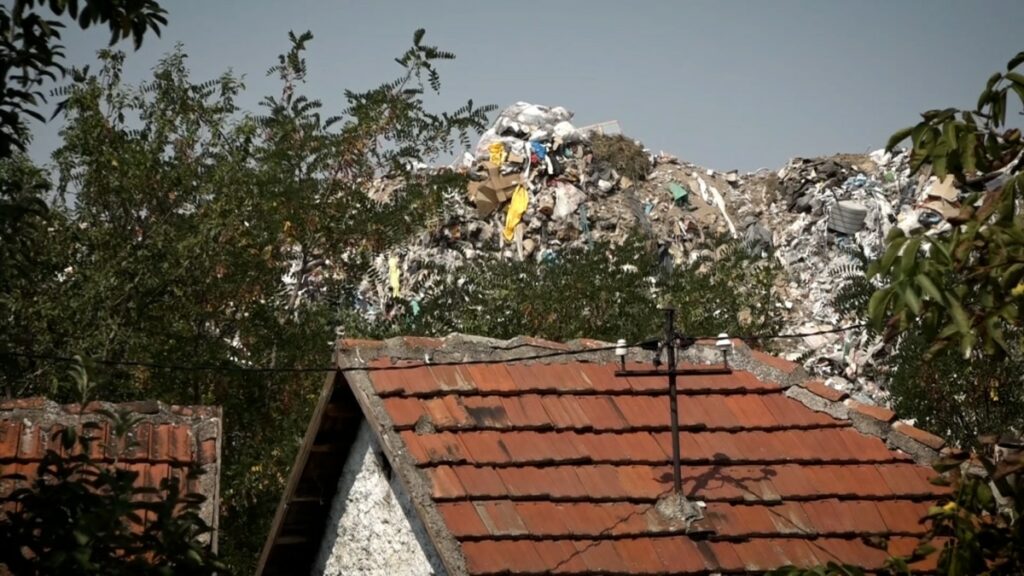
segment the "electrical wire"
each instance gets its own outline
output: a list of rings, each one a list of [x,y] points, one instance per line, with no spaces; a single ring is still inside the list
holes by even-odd
[[[768,335],[743,335],[737,336],[729,335],[729,339],[736,339],[744,341],[770,340],[783,339],[791,339],[830,334],[839,333],[868,327],[868,323],[862,323],[811,332],[809,332]],[[711,336],[694,337],[695,340],[699,340],[718,339],[717,335]]]
[[[577,350],[562,350],[512,358],[496,359],[480,359],[476,360],[415,362],[408,364],[385,366],[347,367],[256,367],[201,365],[189,365],[169,364],[141,361],[81,358],[53,355],[0,351],[0,356],[14,357],[74,364],[84,361],[98,365],[136,367],[172,371],[266,373],[307,373],[352,372],[356,371],[365,372],[405,370],[434,366],[456,366],[504,363],[512,361],[526,361],[617,350],[619,346],[614,345],[602,347],[588,348]],[[625,346],[629,348],[639,348],[641,343]],[[499,347],[495,350],[505,350]]]
[[[207,365],[191,365],[129,360],[119,360],[71,357],[66,356],[6,351],[0,351],[0,357],[6,357],[74,364],[85,361],[96,365],[148,368],[148,369],[187,372],[281,373],[315,373],[364,371],[365,372],[406,370],[432,366],[455,366],[503,363],[511,361],[522,361],[537,360],[617,350],[619,346],[613,345],[602,347],[588,348],[577,350],[561,350],[513,358],[430,362],[416,362],[401,365],[356,367],[256,367]],[[812,332],[781,334],[728,336],[743,341],[801,338],[811,336],[839,333],[866,327],[868,324],[857,324],[837,328]],[[645,340],[632,344],[626,344],[628,349],[648,349],[651,342],[658,342],[654,340]],[[514,346],[494,348],[503,352],[530,345],[525,343]],[[716,336],[687,337],[696,340],[717,340]]]

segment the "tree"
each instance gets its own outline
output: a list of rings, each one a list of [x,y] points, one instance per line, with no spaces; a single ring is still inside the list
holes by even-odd
[[[1010,92],[1024,105],[1024,76],[1014,70],[1024,62],[1024,51],[1010,60],[1005,71],[991,75],[973,111],[950,109],[925,112],[917,125],[898,131],[889,139],[888,150],[911,137],[911,172],[928,171],[938,181],[954,182],[962,197],[960,213],[949,220],[952,230],[946,235],[917,234],[908,237],[894,227],[883,257],[869,266],[869,277],[884,285],[872,293],[865,310],[874,327],[888,336],[893,350],[886,362],[895,409],[968,449],[946,455],[933,466],[946,476],[938,481],[953,487],[949,498],[933,507],[923,520],[929,528],[910,557],[893,556],[887,563],[884,574],[910,574],[913,562],[937,553],[938,572],[950,576],[1021,574],[1024,569],[1024,529],[1020,520],[1024,507],[1024,458],[1019,452],[1000,455],[995,444],[1004,433],[1019,448],[1024,398],[1020,385],[1024,367],[1024,345],[1020,307],[1024,291],[1024,216],[1020,209],[1024,195],[1024,147],[1019,129],[1005,127]],[[792,576],[864,574],[858,567],[833,563],[813,568],[786,567],[772,574]],[[846,292],[857,304],[872,285],[862,283]]]
[[[485,259],[471,261],[454,274],[438,269],[439,276],[452,275],[416,309],[411,302],[398,302],[404,312],[390,321],[364,322],[356,333],[379,338],[400,334],[440,335],[459,332],[505,338],[529,335],[560,341],[582,338],[638,341],[659,333],[660,323],[657,307],[669,305],[677,309],[679,325],[692,336],[712,336],[724,331],[734,334],[771,333],[782,327],[774,311],[781,301],[773,286],[781,271],[774,262],[751,256],[736,243],[722,239],[710,239],[693,261],[679,266],[667,266],[656,247],[650,245],[637,233],[620,245],[597,243],[589,249],[564,251],[551,261],[520,261]]]
[[[110,45],[131,36],[137,49],[148,30],[159,35],[161,25],[166,25],[165,12],[154,0],[83,0],[80,11],[78,0],[15,0],[12,5],[0,4],[0,327],[4,328],[1,343],[13,347],[24,347],[26,334],[21,330],[7,330],[7,326],[17,326],[22,312],[16,303],[40,285],[41,234],[51,216],[43,198],[48,189],[48,181],[24,155],[31,136],[25,118],[45,121],[39,107],[46,99],[42,89],[45,84],[65,75],[63,46],[59,44],[64,24],[59,20],[45,17],[36,7],[47,9],[55,16],[62,17],[65,13],[84,30],[95,24],[107,24],[111,34]],[[7,358],[2,358],[0,369],[8,371],[5,393],[9,396],[17,390],[9,372],[18,368]]]
[[[102,50],[97,71],[78,74],[61,96],[67,98],[62,143],[54,155],[57,196],[52,204],[33,292],[12,295],[11,309],[19,312],[1,327],[7,334],[27,334],[10,344],[13,351],[46,356],[84,355],[108,359],[137,359],[168,366],[203,365],[213,370],[187,371],[124,366],[97,366],[98,393],[112,402],[151,397],[170,403],[206,403],[224,406],[225,422],[220,547],[225,561],[237,572],[250,572],[323,378],[320,373],[248,372],[247,367],[315,368],[329,365],[343,303],[375,252],[402,242],[439,208],[440,191],[461,180],[457,176],[413,169],[485,127],[491,107],[464,106],[452,112],[432,112],[425,103],[425,91],[441,88],[438,64],[455,56],[425,43],[423,31],[415,32],[412,47],[397,60],[401,70],[394,80],[363,92],[349,91],[347,108],[335,118],[324,114],[322,104],[302,94],[307,74],[304,55],[312,36],[290,34],[290,48],[268,72],[281,80],[281,93],[265,98],[259,114],[239,109],[235,101],[245,86],[231,74],[197,84],[190,79],[185,54],[179,49],[159,62],[152,79],[135,88],[121,81],[122,53]],[[8,367],[0,384],[20,394],[49,394],[61,376],[55,365],[42,359],[6,357]],[[403,184],[388,202],[369,197],[368,184],[383,176]]]
[[[0,499],[9,509],[0,514],[0,566],[18,575],[49,574],[89,575],[160,575],[169,574],[212,575],[226,568],[210,549],[208,537],[212,531],[199,514],[204,497],[198,494],[185,494],[177,478],[163,479],[158,488],[146,488],[136,484],[138,472],[116,467],[117,460],[132,448],[128,435],[138,419],[125,412],[99,411],[99,415],[110,427],[113,445],[93,449],[92,431],[103,425],[92,419],[53,433],[61,451],[48,449],[32,481],[18,474],[4,477],[23,485]],[[84,369],[78,364],[71,371],[82,407],[87,406],[93,388]],[[105,462],[93,456],[107,451],[115,454],[114,463]]]
[[[41,88],[48,81],[54,81],[66,72],[62,62],[64,55],[60,32],[64,25],[60,20],[49,19],[35,10],[37,4],[59,18],[66,14],[84,30],[98,23],[108,25],[111,34],[110,46],[131,36],[137,49],[148,31],[160,35],[160,26],[166,25],[166,12],[153,0],[84,0],[80,11],[78,0],[15,0],[12,6],[0,5],[0,159],[9,158],[16,149],[24,152],[30,135],[24,116],[44,122],[44,118],[37,107],[46,100]]]
[[[1009,61],[1005,72],[992,74],[973,111],[950,108],[925,112],[917,125],[899,131],[890,138],[887,148],[891,149],[909,137],[912,143],[911,171],[930,170],[939,181],[952,178],[964,198],[959,215],[950,220],[954,230],[946,236],[916,235],[908,238],[897,228],[893,228],[884,257],[871,268],[872,275],[889,277],[890,283],[873,295],[868,310],[876,326],[887,325],[891,334],[908,331],[913,324],[931,342],[933,351],[954,345],[966,359],[976,352],[995,358],[1022,353],[1020,305],[1024,296],[1024,229],[1020,207],[1024,194],[1024,145],[1019,128],[1006,129],[1006,115],[1010,92],[1024,105],[1024,75],[1015,71],[1024,60],[1024,51]]]

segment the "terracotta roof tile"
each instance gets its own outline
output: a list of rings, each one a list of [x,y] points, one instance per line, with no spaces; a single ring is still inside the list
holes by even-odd
[[[60,434],[67,429],[76,429],[82,438],[89,438],[89,456],[102,465],[137,472],[136,485],[159,488],[162,480],[174,478],[180,481],[181,491],[197,491],[208,499],[200,513],[207,522],[215,525],[218,506],[217,477],[220,471],[220,455],[221,429],[219,409],[210,407],[168,406],[158,402],[130,402],[116,405],[103,402],[93,402],[83,408],[75,404],[61,405],[43,398],[30,398],[3,402],[0,406],[0,465],[2,473],[15,472],[23,474],[30,479],[35,477],[39,463],[49,449],[67,456],[60,440]],[[127,411],[140,420],[124,437],[115,437],[100,411]],[[188,471],[192,466],[199,466],[204,474],[204,483],[186,482]],[[6,496],[16,483],[0,480],[0,501]],[[81,455],[81,448],[77,443],[69,453]]]
[[[624,539],[612,541],[617,554],[626,564],[626,572],[632,574],[656,574],[664,571],[664,566],[649,539]]]
[[[864,404],[849,398],[845,403],[849,408],[856,411],[861,414],[886,423],[892,423],[896,418],[896,414],[892,411],[882,407]]]
[[[807,382],[803,385],[806,389],[821,397],[834,402],[838,402],[848,397],[847,393],[828,386],[822,382],[817,380],[813,380]]]
[[[839,559],[877,570],[885,558],[859,541],[862,536],[921,534],[920,515],[945,489],[929,484],[930,470],[887,448],[879,438],[862,434],[849,421],[818,412],[789,397],[779,385],[738,370],[729,375],[684,376],[679,379],[680,438],[684,494],[706,503],[700,527],[712,530],[709,540],[693,541],[682,526],[661,514],[654,504],[672,490],[672,471],[666,379],[659,377],[615,377],[616,363],[554,360],[550,363],[514,361],[453,367],[438,366],[368,373],[381,406],[390,415],[400,439],[429,482],[434,503],[453,537],[460,542],[469,574],[664,574],[759,573],[788,564],[808,566]],[[795,373],[797,365],[752,352],[750,357],[786,374]],[[832,402],[844,399],[842,393],[812,382],[807,388]],[[853,409],[885,421],[887,410],[847,403]],[[411,430],[427,414],[437,433],[417,434]],[[906,430],[915,441],[931,440]]]
[[[482,501],[474,504],[477,514],[491,536],[512,536],[528,534],[526,526],[516,511],[516,505],[509,501]]]
[[[481,428],[506,427],[511,426],[511,421],[500,396],[468,396],[463,399],[463,407],[476,426]],[[418,399],[411,401],[419,403]]]
[[[587,566],[571,540],[542,540],[534,543],[534,550],[544,563],[549,572],[557,574],[583,574],[587,572]]]
[[[945,446],[945,441],[941,438],[923,430],[902,422],[896,422],[893,426],[893,430],[901,433],[935,450],[939,450]]]
[[[508,393],[517,391],[516,385],[511,375],[505,365],[496,364],[494,365],[469,365],[464,367],[476,389],[481,392],[490,393]],[[371,374],[371,378],[376,378],[378,374]]]
[[[432,494],[435,499],[447,499],[458,498],[466,496],[466,491],[452,467],[448,466],[441,466],[428,469],[428,476],[431,482],[432,490]],[[486,489],[482,486],[473,486],[476,490],[474,495],[485,496]]]
[[[708,568],[717,568],[718,564],[706,562],[703,555],[695,543],[685,537],[663,538],[651,538],[650,542],[666,571],[671,574],[696,574],[701,573]]]
[[[383,400],[386,410],[391,418],[394,425],[399,428],[410,428],[415,425],[419,418],[426,414],[426,409],[424,403],[417,399],[411,398],[394,397]]]
[[[455,477],[461,485],[459,490],[464,490],[466,494],[482,498],[495,498],[508,496],[509,492],[496,470],[488,467],[461,466],[454,469]],[[454,483],[449,487],[454,489]],[[458,497],[462,494],[453,494]]]

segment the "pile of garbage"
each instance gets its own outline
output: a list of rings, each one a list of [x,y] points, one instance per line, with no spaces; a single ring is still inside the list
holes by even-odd
[[[950,230],[948,220],[960,212],[960,195],[951,178],[940,182],[926,173],[911,177],[907,152],[836,155],[817,159],[794,159],[777,172],[762,170],[748,174],[710,170],[663,153],[648,155],[646,174],[630,177],[595,159],[592,143],[599,132],[572,125],[573,113],[562,107],[547,107],[521,102],[506,108],[456,167],[469,175],[468,188],[447,190],[442,216],[409,245],[376,257],[374,269],[363,279],[358,292],[362,312],[368,316],[393,315],[396,298],[411,303],[413,313],[439,286],[459,281],[458,269],[467,261],[482,258],[547,260],[556,258],[559,251],[601,241],[620,243],[638,229],[664,247],[676,265],[696,258],[703,240],[711,235],[730,236],[743,242],[751,252],[780,261],[787,279],[777,286],[785,304],[778,311],[791,332],[818,332],[844,326],[851,321],[835,308],[834,296],[842,286],[865,273],[865,262],[882,254],[885,237],[894,225],[908,232],[923,227],[931,235]],[[812,373],[861,400],[885,403],[884,383],[871,368],[883,345],[860,330],[787,340],[784,357],[800,361]]]

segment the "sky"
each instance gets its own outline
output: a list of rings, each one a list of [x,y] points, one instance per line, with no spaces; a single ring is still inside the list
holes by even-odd
[[[972,107],[987,78],[1024,47],[1018,28],[1024,20],[1024,3],[1019,0],[863,0],[855,2],[828,0],[617,2],[594,0],[531,2],[380,1],[162,0],[170,21],[160,37],[148,36],[137,53],[127,41],[126,79],[131,83],[146,79],[161,56],[182,42],[195,82],[215,78],[228,69],[244,76],[247,89],[239,104],[253,111],[263,96],[279,92],[278,80],[265,72],[288,47],[287,31],[314,33],[307,55],[309,71],[305,93],[324,102],[328,115],[344,109],[344,89],[365,90],[397,76],[400,67],[392,60],[410,46],[414,29],[426,28],[425,42],[456,53],[457,59],[441,64],[442,93],[430,101],[439,110],[456,109],[468,100],[503,107],[520,100],[574,110],[576,126],[617,119],[625,133],[649,147],[707,167],[748,171],[779,167],[792,157],[862,152],[882,147],[893,131],[916,122],[919,113],[930,108]],[[63,36],[71,65],[95,63],[95,51],[106,46],[106,32],[68,29]],[[59,142],[59,118],[36,128],[31,156],[44,163]]]

